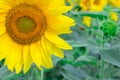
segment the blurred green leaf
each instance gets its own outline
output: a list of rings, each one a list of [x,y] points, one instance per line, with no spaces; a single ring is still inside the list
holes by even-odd
[[[8,67],[4,66],[0,68],[0,79],[3,80],[12,80],[20,77],[24,75],[20,73],[21,74],[16,74],[15,72],[11,72],[6,68]]]
[[[120,67],[120,49],[116,48],[112,49],[102,49],[100,50],[100,54],[101,54],[103,59],[109,63],[110,63],[119,67]]]
[[[74,67],[72,65],[66,64],[66,65],[62,67],[64,71],[61,72],[61,73],[64,77],[65,79],[72,80],[86,80],[87,75],[85,75],[82,71],[78,70]]]
[[[103,20],[107,18],[109,16],[107,12],[92,12],[84,11],[76,12],[72,11],[70,12],[74,15],[87,16],[89,16],[93,18],[97,18],[98,19]]]
[[[54,56],[52,56],[53,63],[54,67],[58,62],[59,60],[60,62],[61,58]]]
[[[80,43],[80,41],[66,41],[73,47],[86,47],[88,45],[86,44]]]
[[[83,56],[78,57],[75,62],[77,62],[81,61],[82,62],[83,61],[91,63],[97,64],[97,59],[95,57],[86,55],[81,55]]]

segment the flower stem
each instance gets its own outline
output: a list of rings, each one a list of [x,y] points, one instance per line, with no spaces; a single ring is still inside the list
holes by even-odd
[[[36,79],[37,80],[41,80],[40,72],[38,68],[36,66],[34,70],[35,70],[35,71],[34,75]]]
[[[108,76],[107,74],[107,80],[110,80],[111,76],[112,68],[113,66],[111,64],[107,64],[109,65],[108,70],[108,74],[107,72]]]
[[[100,64],[100,80],[104,80],[104,61],[105,60],[101,59]]]
[[[36,79],[37,80],[43,80],[44,79],[43,74],[43,67],[41,70],[36,67],[34,69],[35,74],[34,75]]]
[[[100,66],[100,72],[99,77],[100,75],[100,80],[104,80],[104,65],[105,63],[101,55]],[[104,42],[102,38],[101,48],[103,49],[104,47]]]
[[[42,67],[41,74],[41,80],[44,80],[44,71]]]

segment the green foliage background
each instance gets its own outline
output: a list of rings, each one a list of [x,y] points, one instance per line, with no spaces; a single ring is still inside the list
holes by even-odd
[[[72,18],[76,21],[76,25],[70,29],[73,31],[71,34],[67,35],[64,34],[60,36],[65,39],[67,42],[73,46],[73,50],[69,51],[64,51],[65,55],[66,56],[62,59],[59,58],[54,56],[52,57],[53,61],[54,67],[53,69],[44,69],[44,80],[120,80],[120,20],[117,22],[114,21],[110,19],[109,14],[110,11],[114,11],[118,13],[118,15],[120,13],[120,9],[114,9],[108,6],[107,6],[103,12],[98,12],[100,13],[94,12],[86,12],[80,11],[80,8],[77,4],[72,10],[65,14],[66,15]],[[15,72],[11,72],[4,66],[3,65],[4,61],[3,59],[0,63],[0,80],[41,80],[41,71],[38,70],[34,64],[32,65],[30,70],[25,74],[22,72],[18,74],[15,74]],[[82,23],[83,16],[88,16],[92,18],[92,20],[90,28],[83,24]],[[120,17],[119,15],[117,16]],[[76,11],[77,9],[77,13]]]

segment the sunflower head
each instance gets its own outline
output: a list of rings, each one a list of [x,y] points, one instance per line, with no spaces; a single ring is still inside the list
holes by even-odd
[[[23,71],[26,72],[27,72],[32,64],[33,63],[35,63],[38,68],[41,69],[42,66],[46,68],[52,68],[52,63],[51,56],[54,55],[62,58],[63,57],[64,57],[62,50],[63,49],[67,50],[72,49],[72,47],[62,39],[59,36],[59,35],[64,33],[65,34],[71,33],[70,29],[69,31],[70,26],[73,26],[74,24],[74,20],[62,14],[64,14],[65,13],[73,7],[67,6],[65,5],[64,0],[18,0],[3,0],[1,1],[0,2],[0,19],[1,17],[0,24],[1,22],[0,31],[0,60],[5,59],[5,65],[7,65],[8,69],[12,71],[16,70],[17,73],[19,73],[23,66]]]
[[[82,6],[82,10],[89,11],[91,10],[91,2],[92,4],[91,0],[81,0],[80,3],[81,8]]]
[[[103,0],[81,0],[80,3],[81,8],[82,6],[82,10],[89,11],[97,11],[98,12],[102,11],[107,4],[107,0],[101,1]]]
[[[101,1],[103,0],[93,0],[92,2],[91,9],[92,11],[96,11],[99,12],[103,10],[107,4],[107,0]]]
[[[40,40],[41,36],[43,36],[44,32],[45,31],[47,27],[45,26],[47,26],[46,19],[44,15],[40,9],[36,7],[25,3],[21,3],[21,4],[15,6],[11,9],[9,11],[6,17],[6,30],[9,35],[11,38],[12,39],[16,42],[20,44],[21,44],[25,45],[30,44],[39,40]]]
[[[120,8],[120,0],[109,0],[109,4],[113,6],[113,7]]]

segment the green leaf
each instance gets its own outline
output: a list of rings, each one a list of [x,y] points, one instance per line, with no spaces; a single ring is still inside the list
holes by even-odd
[[[0,78],[1,80],[4,76],[4,75],[8,73],[8,71],[7,67],[3,66],[0,68]]]
[[[58,62],[59,60],[60,62],[61,58],[54,56],[52,56],[53,63],[54,67]]]
[[[101,20],[106,19],[108,17],[108,13],[104,12],[98,12],[100,13],[96,12],[92,12],[84,11],[76,12],[72,11],[70,12],[74,15],[87,16],[89,16],[93,18],[97,18]]]
[[[86,80],[87,76],[88,75],[85,75],[82,71],[78,70],[74,67],[72,65],[66,64],[66,65],[62,67],[62,68],[65,70],[60,73],[64,76],[65,79],[70,80]]]
[[[21,73],[17,74],[14,72],[10,72],[7,68],[6,66],[2,66],[0,69],[0,80],[11,80],[22,77],[24,75]]]
[[[102,56],[103,59],[109,63],[110,63],[119,67],[120,67],[120,49],[115,48],[113,49],[101,49],[100,52]]]
[[[86,55],[84,55],[80,56],[79,58],[77,58],[75,62],[83,61],[91,63],[97,64],[97,59],[94,57]]]
[[[87,45],[88,44],[83,44],[79,42],[81,41],[66,41],[73,47],[86,47]]]

